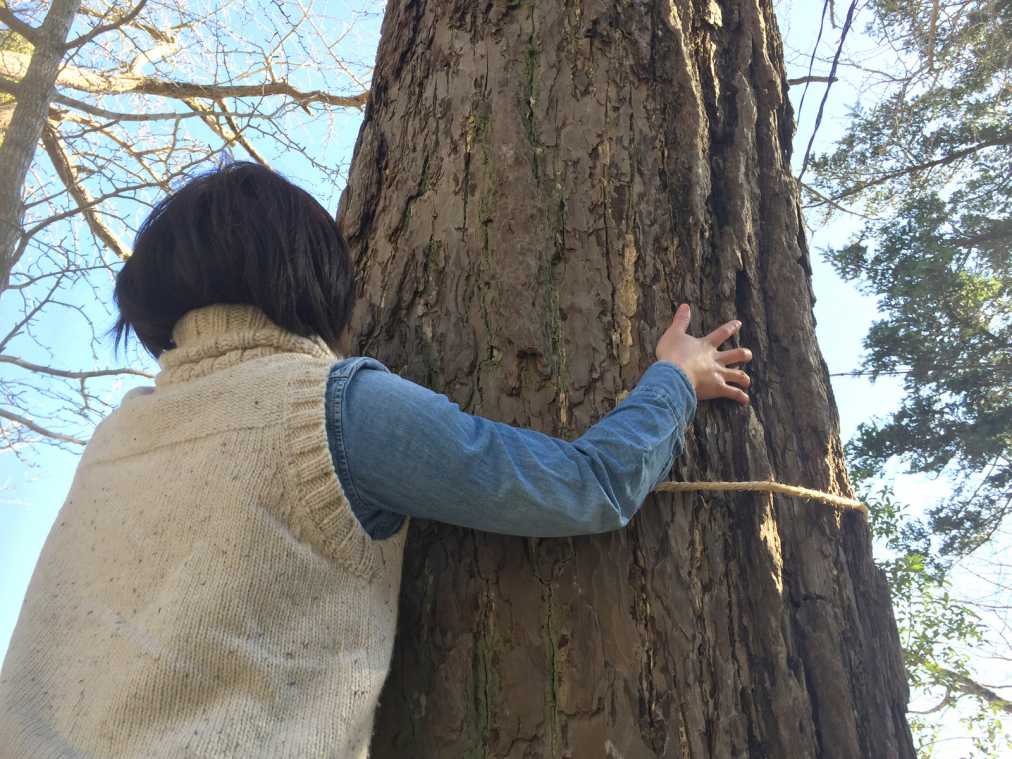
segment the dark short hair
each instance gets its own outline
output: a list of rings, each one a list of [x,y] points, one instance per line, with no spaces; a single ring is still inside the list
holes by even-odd
[[[259,307],[276,325],[302,336],[316,335],[335,347],[350,318],[354,302],[354,270],[347,247],[335,220],[311,195],[268,168],[250,162],[233,162],[196,177],[160,201],[139,228],[132,253],[117,275],[114,296],[121,315],[113,328],[117,345],[126,341],[130,329],[154,357],[173,347],[172,331],[179,318],[192,309],[219,303],[250,304]]]

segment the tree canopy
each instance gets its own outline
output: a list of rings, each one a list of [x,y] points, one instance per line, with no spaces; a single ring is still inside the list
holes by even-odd
[[[130,240],[156,200],[190,177],[237,155],[268,165],[277,160],[310,176],[326,203],[333,203],[343,178],[342,166],[333,159],[333,142],[344,136],[342,117],[353,127],[367,100],[372,62],[362,62],[354,41],[361,28],[374,29],[381,14],[372,0],[330,16],[327,10],[287,1],[233,3],[181,0],[82,3],[0,2],[0,120],[0,162],[5,180],[0,189],[0,451],[26,457],[41,443],[79,451],[97,422],[111,409],[115,383],[147,376],[135,355],[123,366],[110,366],[102,360],[102,322],[111,321],[104,290],[120,262],[130,255]],[[52,64],[49,79],[32,74],[44,57]],[[56,20],[63,32],[52,40]]]
[[[895,54],[898,70],[881,71],[855,63],[874,77],[874,104],[857,106],[846,133],[832,152],[815,157],[812,205],[836,214],[846,210],[863,216],[863,229],[856,238],[828,253],[837,273],[878,297],[882,316],[868,332],[862,370],[872,376],[901,374],[906,396],[891,418],[863,423],[847,453],[858,477],[878,475],[893,456],[901,457],[911,471],[948,476],[957,484],[954,496],[932,506],[921,529],[908,534],[941,560],[961,556],[977,548],[993,534],[1010,509],[1012,418],[1012,303],[1010,299],[1010,194],[1012,190],[1012,4],[997,0],[921,3],[874,0],[866,33]]]
[[[1010,183],[1012,179],[1012,4],[995,0],[907,2],[871,0],[860,8],[878,56],[843,59],[864,81],[860,99],[833,150],[814,157],[805,187],[810,216],[848,215],[859,220],[859,233],[825,253],[838,274],[878,300],[880,316],[864,339],[865,354],[858,375],[901,377],[905,396],[892,415],[863,422],[846,447],[852,476],[872,507],[873,530],[888,551],[877,559],[889,580],[911,685],[941,698],[923,713],[910,716],[921,756],[930,757],[943,715],[959,704],[977,750],[988,756],[1001,749],[1002,716],[1012,713],[1012,703],[972,674],[990,656],[1003,656],[1000,609],[960,598],[953,588],[950,569],[995,538],[1010,511],[1012,416],[1012,304],[1010,300]],[[947,478],[954,491],[916,514],[894,497],[889,466],[896,461],[912,472]],[[992,574],[1002,567],[991,558]],[[992,617],[1000,628],[988,629]]]

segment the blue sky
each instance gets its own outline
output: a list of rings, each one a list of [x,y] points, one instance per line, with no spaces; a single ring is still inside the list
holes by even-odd
[[[0,657],[6,650],[27,585],[43,543],[70,485],[78,457],[52,448],[42,448],[35,458],[35,467],[28,468],[11,455],[0,456],[0,600]],[[818,338],[831,372],[849,371],[859,367],[862,338],[877,315],[876,300],[859,293],[854,287],[840,280],[818,252],[823,245],[836,244],[850,236],[857,227],[844,217],[810,234]],[[903,387],[898,379],[882,378],[873,384],[861,377],[833,377],[832,382],[840,413],[842,438],[846,440],[863,420],[892,411],[901,397]],[[821,4],[784,0],[779,7],[790,76],[802,75],[800,53],[808,54],[815,36]],[[817,148],[828,149],[845,124],[846,108],[860,96],[860,82],[850,80],[845,70],[842,81],[834,85],[816,143]],[[62,365],[81,369],[91,362],[90,352],[82,348],[78,335],[61,333],[61,323],[47,324],[48,338]],[[928,504],[948,488],[945,482],[917,476],[900,476],[896,484],[899,498],[911,504]],[[358,114],[352,113],[342,117],[342,124],[327,152],[335,162],[348,163],[358,129]],[[809,90],[797,133],[795,156],[798,162],[808,139],[824,85],[815,85]],[[110,341],[100,350],[97,364],[116,364]],[[302,167],[281,159],[275,166],[299,180]],[[114,402],[133,382],[109,386],[110,400]],[[958,756],[958,741],[945,751],[938,756]],[[113,319],[103,312],[98,327],[110,327]],[[830,45],[838,39],[838,30],[826,30]],[[815,73],[826,73],[826,66],[817,63]],[[790,91],[795,102],[800,94],[799,86]],[[360,58],[372,58],[363,48]],[[110,281],[104,296],[112,294]]]

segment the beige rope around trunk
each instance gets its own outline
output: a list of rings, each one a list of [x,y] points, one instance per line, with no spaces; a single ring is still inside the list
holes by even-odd
[[[654,492],[720,491],[753,491],[774,492],[814,500],[831,505],[859,511],[867,515],[868,511],[866,504],[854,499],[817,490],[769,481],[752,481],[736,482],[724,481],[704,482],[700,481],[682,482],[667,481],[658,485]]]

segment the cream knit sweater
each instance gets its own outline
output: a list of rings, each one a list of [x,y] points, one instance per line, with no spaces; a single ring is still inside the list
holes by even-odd
[[[324,401],[328,370],[337,358],[321,340],[302,338],[279,328],[252,306],[217,305],[188,312],[173,330],[176,347],[162,356],[155,387],[132,390],[96,431],[81,460],[70,493],[48,537],[27,594],[0,677],[0,756],[6,759],[206,757],[362,759],[367,756],[377,699],[388,671],[393,642],[406,525],[389,540],[371,541],[351,512],[332,465],[325,428]]]

